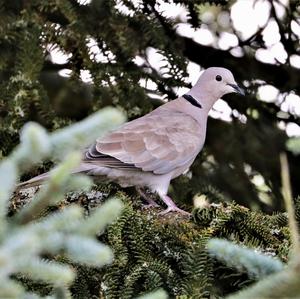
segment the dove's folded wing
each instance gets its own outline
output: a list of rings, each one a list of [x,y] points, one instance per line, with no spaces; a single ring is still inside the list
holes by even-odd
[[[160,111],[160,113],[151,113],[139,119],[129,122],[105,137],[100,139],[91,147],[86,152],[85,162],[107,167],[125,169],[139,169],[152,172],[156,174],[164,174],[172,171],[187,164],[194,159],[203,146],[205,135],[198,122],[191,117],[181,112],[175,111]]]

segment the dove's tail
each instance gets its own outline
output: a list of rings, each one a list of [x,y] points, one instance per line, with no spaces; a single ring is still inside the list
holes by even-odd
[[[44,173],[34,177],[24,182],[19,183],[16,187],[16,189],[17,191],[22,189],[34,187],[39,186],[44,184],[47,179],[51,176],[51,171]],[[71,172],[71,174],[86,173],[87,173],[95,167],[85,164],[87,163],[82,163],[82,164]]]
[[[24,182],[19,183],[16,187],[17,190],[38,186],[43,184],[46,179],[49,178],[50,174],[51,173],[47,172],[40,175],[34,177]]]

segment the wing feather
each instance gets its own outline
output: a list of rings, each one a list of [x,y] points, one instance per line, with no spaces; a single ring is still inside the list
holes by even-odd
[[[85,162],[95,163],[103,166],[130,169],[140,169],[158,174],[162,174],[170,172],[175,169],[189,163],[193,159],[194,159],[203,146],[205,135],[198,122],[190,116],[178,111],[163,111],[163,113],[151,113],[145,116],[125,124],[115,131],[102,138],[97,140],[95,144],[88,149],[85,154]]]

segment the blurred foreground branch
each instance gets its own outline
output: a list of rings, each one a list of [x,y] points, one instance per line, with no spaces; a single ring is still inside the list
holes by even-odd
[[[64,197],[64,193],[71,190],[86,189],[91,188],[91,180],[83,175],[69,175],[73,168],[79,165],[81,157],[79,150],[88,144],[98,136],[124,121],[123,115],[115,109],[108,108],[97,113],[80,123],[50,134],[37,123],[29,123],[22,129],[20,145],[6,158],[0,163],[0,281],[0,298],[39,298],[39,296],[27,292],[25,287],[19,282],[11,278],[16,275],[53,285],[53,296],[46,298],[71,298],[68,288],[75,278],[75,273],[71,266],[42,258],[42,255],[53,256],[57,254],[63,254],[67,260],[93,267],[99,267],[112,262],[113,254],[110,248],[94,239],[96,235],[104,231],[105,227],[117,218],[123,207],[121,200],[115,198],[108,201],[100,208],[95,210],[88,218],[84,217],[83,208],[77,205],[71,205],[45,217],[39,218],[49,205],[58,204]],[[53,172],[47,182],[29,203],[28,203],[12,217],[7,217],[9,201],[20,174],[45,158],[54,156],[57,160],[64,160]]]

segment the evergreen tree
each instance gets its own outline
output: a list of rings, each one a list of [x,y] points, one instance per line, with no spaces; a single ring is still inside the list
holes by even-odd
[[[296,24],[299,17],[296,0],[285,5],[275,1],[268,1],[268,20],[249,38],[243,39],[230,22],[230,10],[235,1],[190,1],[134,1],[96,0],[79,2],[74,0],[52,1],[25,1],[2,1],[0,8],[0,52],[0,74],[1,82],[0,115],[1,124],[0,137],[2,154],[6,155],[17,142],[19,129],[28,120],[38,121],[50,130],[74,120],[79,120],[93,111],[107,105],[122,107],[127,113],[129,120],[142,115],[161,103],[157,96],[169,101],[177,96],[175,88],[187,86],[187,65],[190,60],[203,68],[211,66],[223,66],[229,68],[249,92],[244,100],[230,94],[224,98],[235,112],[230,123],[214,119],[209,119],[207,140],[205,150],[193,165],[191,178],[181,178],[174,182],[174,196],[188,204],[197,192],[208,193],[207,186],[220,191],[227,200],[232,199],[244,205],[269,211],[282,208],[279,173],[279,152],[283,150],[287,137],[285,131],[279,128],[291,123],[299,124],[297,112],[280,110],[284,99],[290,93],[299,93],[299,70],[291,64],[297,55],[299,38]],[[270,23],[277,28],[279,41],[287,55],[287,59],[269,64],[257,59],[257,53],[268,46],[264,38],[264,30]],[[207,28],[215,38],[213,45],[206,46],[180,34],[176,27],[181,22],[194,29]],[[257,88],[267,84],[273,85],[281,93],[273,102],[267,103],[257,99]],[[187,20],[175,19],[168,16],[168,11],[162,13],[161,6],[168,3],[172,5],[181,5],[187,12]],[[296,166],[299,158],[289,154],[291,165],[293,192],[299,194],[299,171]],[[217,44],[223,33],[230,33],[237,39],[236,46],[223,51]],[[69,59],[63,64],[53,63],[50,53],[55,48],[68,55]],[[165,64],[158,71],[149,59],[154,48]],[[254,176],[261,176],[267,188],[261,190],[252,182]],[[85,83],[80,80],[81,71],[88,71],[93,82]],[[69,78],[62,77],[58,71],[69,69],[71,73]],[[240,123],[237,111],[247,117],[247,123]],[[210,15],[210,22],[205,21],[205,13]],[[152,90],[150,82],[155,84]]]
[[[81,1],[72,0],[28,1],[0,1],[0,154],[4,164],[2,189],[6,197],[12,192],[15,175],[5,157],[12,157],[22,173],[30,171],[25,177],[32,176],[49,168],[49,163],[38,169],[28,169],[26,165],[37,162],[27,151],[22,159],[14,155],[13,149],[19,142],[19,132],[26,122],[35,120],[51,132],[80,120],[103,107],[110,105],[122,109],[130,120],[147,113],[165,101],[169,101],[182,94],[178,87],[190,87],[188,80],[188,68],[191,62],[203,69],[214,65],[229,68],[247,90],[245,100],[231,94],[223,98],[232,109],[230,122],[209,118],[206,145],[188,173],[172,182],[171,194],[182,207],[192,207],[194,198],[196,205],[191,221],[177,217],[158,218],[155,212],[138,211],[140,199],[132,190],[121,191],[113,184],[94,187],[92,195],[86,192],[70,194],[59,204],[64,207],[78,201],[89,215],[93,206],[102,203],[102,197],[118,194],[125,205],[123,215],[99,239],[113,248],[115,259],[111,267],[98,269],[68,261],[77,271],[77,277],[69,290],[74,298],[134,298],[163,287],[171,297],[192,298],[222,297],[240,290],[264,276],[271,275],[262,285],[254,285],[245,296],[261,294],[267,298],[275,282],[287,280],[293,297],[300,292],[297,287],[298,261],[287,265],[291,236],[287,225],[289,217],[282,211],[284,202],[281,194],[280,153],[285,152],[289,160],[292,192],[296,198],[299,194],[299,139],[289,140],[285,128],[290,125],[299,125],[299,113],[288,108],[288,101],[291,97],[298,101],[300,71],[296,61],[299,57],[299,1],[265,1],[266,21],[249,37],[245,38],[235,28],[230,17],[232,5],[244,0],[172,0],[159,1],[155,0],[103,0]],[[13,196],[8,215],[21,215],[28,222],[39,216],[34,205],[35,200],[45,208],[50,197],[42,194],[34,198]],[[265,62],[260,54],[270,47],[264,32],[271,27],[275,29],[279,46],[285,55],[284,59]],[[266,85],[273,85],[278,93],[272,101],[266,102],[259,98],[259,89]],[[171,17],[166,10],[173,5],[180,6],[187,13],[187,18]],[[25,281],[27,288],[41,295],[49,295],[48,287]],[[220,244],[243,258],[230,261],[226,252],[219,252]],[[202,45],[203,29],[210,32],[214,39],[210,45]],[[187,30],[199,30],[199,42],[179,29],[179,25]],[[233,47],[222,47],[222,38],[228,34],[235,40]],[[52,56],[54,51],[58,51],[68,57],[64,63],[57,63]],[[238,245],[212,240],[207,247],[207,241],[212,237],[229,239]],[[7,225],[4,216],[7,206],[3,205],[1,211],[3,226],[0,230],[0,236]],[[298,198],[295,203],[296,220],[299,224],[300,206]],[[159,70],[151,59],[154,54],[161,60]],[[281,290],[278,294],[287,294],[289,290],[278,284]],[[91,77],[88,83],[82,80],[83,72]],[[52,158],[56,162],[58,149],[54,148]],[[275,261],[260,254],[277,256]],[[244,247],[259,251],[258,256]],[[82,140],[74,138],[76,148]],[[262,181],[261,186],[254,182],[257,177]],[[56,256],[57,261],[65,261],[63,256]],[[30,209],[21,209],[26,201]],[[5,177],[6,172],[12,173],[13,178]],[[54,133],[62,141],[65,136]],[[67,70],[69,76],[61,76]]]

